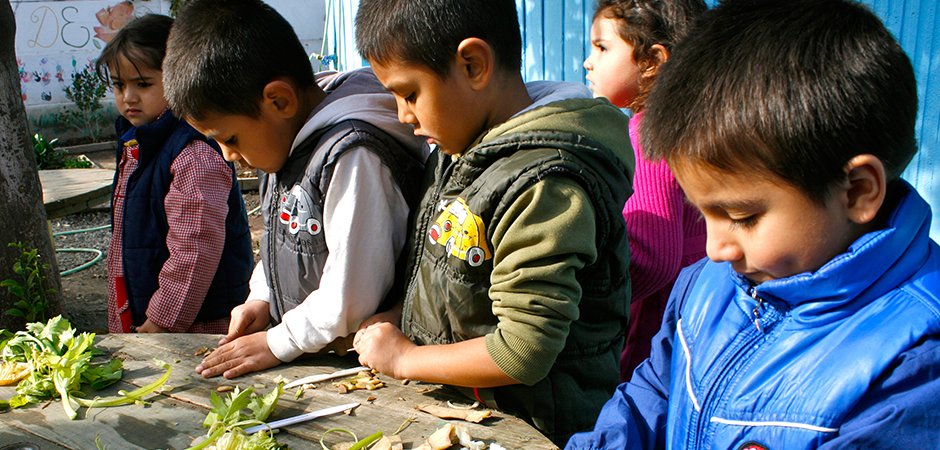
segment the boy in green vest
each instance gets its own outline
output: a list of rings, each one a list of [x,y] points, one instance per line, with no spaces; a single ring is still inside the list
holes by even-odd
[[[621,211],[630,193],[634,161],[629,141],[624,135],[629,119],[604,99],[593,100],[584,85],[567,83],[524,83],[520,73],[521,39],[513,0],[449,0],[430,3],[422,0],[362,0],[356,19],[356,38],[360,53],[368,60],[381,83],[397,98],[399,121],[412,125],[434,150],[426,166],[425,181],[406,247],[410,251],[401,299],[395,308],[364,321],[353,342],[362,363],[390,376],[457,386],[489,406],[520,415],[561,446],[573,432],[590,429],[604,401],[618,385],[620,351],[629,308],[628,246]]]

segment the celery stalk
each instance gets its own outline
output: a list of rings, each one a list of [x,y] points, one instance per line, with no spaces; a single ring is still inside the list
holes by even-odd
[[[125,396],[116,396],[87,400],[79,398],[73,398],[77,403],[88,408],[117,406],[123,404],[132,403],[146,395],[152,393],[162,386],[169,378],[172,372],[172,368],[169,364],[159,360],[153,360],[166,371],[160,378],[149,384],[127,393]]]

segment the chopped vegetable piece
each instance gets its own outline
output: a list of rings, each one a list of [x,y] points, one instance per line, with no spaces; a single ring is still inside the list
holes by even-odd
[[[323,440],[326,435],[332,432],[341,432],[349,434],[353,436],[353,438],[356,442],[351,445],[349,444],[339,444],[334,447],[341,447],[347,450],[363,450],[365,449],[374,442],[382,438],[383,434],[380,430],[361,440],[358,440],[355,434],[349,430],[341,429],[329,429],[321,436],[320,441],[321,447],[325,450],[330,450],[326,445]]]
[[[463,425],[455,425],[451,423],[447,423],[428,437],[424,443],[414,448],[414,450],[444,450],[449,448],[457,442],[462,447],[471,450],[482,450],[487,448],[485,442],[472,440],[469,433]]]
[[[452,435],[454,432],[454,424],[447,423],[428,437],[425,442],[419,446],[414,448],[416,450],[445,450],[449,448],[453,445]]]
[[[7,361],[0,364],[0,386],[12,384],[19,381],[29,375],[30,371],[29,364],[23,362]]]
[[[444,419],[459,419],[474,423],[478,423],[492,415],[492,411],[488,410],[465,410],[463,409],[457,410],[436,405],[418,405],[416,409],[423,411]]]
[[[376,377],[374,373],[364,371],[360,371],[355,377],[337,382],[331,383],[337,387],[340,394],[344,394],[354,390],[361,389],[374,390],[385,386],[384,382]]]
[[[403,444],[400,436],[384,436],[373,445],[370,450],[403,450]]]

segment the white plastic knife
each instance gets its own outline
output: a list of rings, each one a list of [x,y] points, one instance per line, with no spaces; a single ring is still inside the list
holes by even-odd
[[[323,374],[310,376],[299,379],[285,385],[283,389],[289,389],[304,384],[321,382],[341,377],[355,375],[361,371],[372,371],[369,367],[362,366],[353,368],[341,370],[328,374]]]
[[[273,429],[294,424],[337,413],[354,408],[361,404],[357,402],[331,407],[279,420],[265,424],[254,426],[244,430],[245,433],[249,435],[268,428]]]

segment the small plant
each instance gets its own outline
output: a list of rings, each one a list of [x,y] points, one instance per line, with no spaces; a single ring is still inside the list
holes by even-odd
[[[87,157],[83,155],[79,155],[78,157],[74,158],[67,157],[63,160],[60,168],[65,169],[79,169],[94,168],[93,163]]]
[[[43,283],[47,277],[42,274],[42,270],[48,268],[50,264],[40,264],[40,256],[37,249],[27,247],[21,242],[9,243],[9,246],[19,249],[20,254],[12,267],[21,280],[9,279],[0,282],[0,287],[7,287],[10,293],[21,299],[14,303],[14,307],[6,311],[7,315],[25,317],[28,322],[45,321],[45,315],[47,304],[46,295],[57,292],[53,289],[43,289]]]
[[[62,157],[62,151],[56,149],[54,146],[57,143],[58,139],[47,141],[42,134],[34,134],[32,137],[33,146],[37,164],[39,170],[53,169],[60,164]]]
[[[72,110],[61,113],[55,115],[56,120],[67,124],[81,133],[89,131],[93,140],[97,142],[101,140],[103,132],[101,124],[103,117],[103,106],[101,102],[109,86],[98,77],[94,69],[90,66],[72,75],[72,84],[65,88],[66,97],[75,103],[78,110]]]
[[[92,162],[82,155],[77,158],[68,157],[67,152],[55,148],[54,146],[58,140],[47,141],[42,134],[35,134],[32,138],[34,151],[38,170],[45,170],[54,169],[93,168]]]

